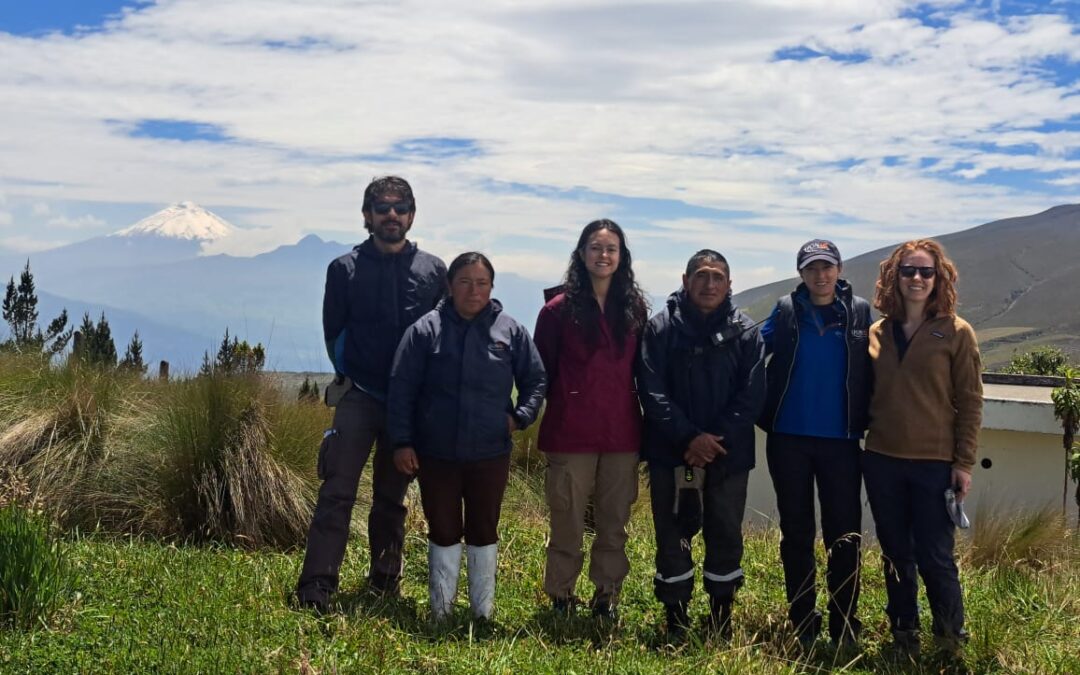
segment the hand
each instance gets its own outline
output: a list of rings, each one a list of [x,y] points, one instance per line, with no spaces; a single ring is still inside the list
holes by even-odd
[[[404,474],[412,476],[418,472],[419,468],[419,463],[414,448],[410,446],[403,446],[394,451],[393,461],[398,471]]]
[[[507,413],[508,427],[510,435],[519,430],[518,424],[515,418],[511,414]]]
[[[724,437],[703,432],[691,440],[684,455],[684,459],[689,466],[702,467],[711,462],[719,455],[726,455],[728,451],[720,444]]]
[[[957,501],[962,502],[971,489],[972,477],[971,472],[955,467],[953,467],[951,480],[955,490]]]

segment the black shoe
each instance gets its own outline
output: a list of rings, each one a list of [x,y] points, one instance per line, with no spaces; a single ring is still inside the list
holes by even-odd
[[[670,643],[680,642],[685,639],[688,630],[690,626],[687,604],[677,604],[665,605],[667,636]]]
[[[598,596],[593,599],[591,603],[593,617],[612,622],[617,622],[618,618],[617,606],[613,604],[611,596]]]
[[[723,639],[729,641],[733,638],[732,613],[732,603],[730,600],[724,601],[713,598],[710,598],[710,612],[708,623],[710,632],[717,634]]]
[[[918,629],[892,629],[893,638],[892,649],[895,654],[900,657],[905,657],[912,660],[918,660],[921,653],[920,633]]]
[[[294,595],[296,605],[301,609],[312,611],[315,615],[320,616],[327,614],[329,610],[329,593],[325,590],[317,586],[297,590]]]
[[[379,573],[373,572],[368,579],[368,589],[378,595],[389,597],[395,597],[400,595],[400,577],[393,577]]]
[[[552,608],[555,614],[562,618],[568,618],[574,615],[579,601],[574,596],[566,596],[564,597],[552,597]]]

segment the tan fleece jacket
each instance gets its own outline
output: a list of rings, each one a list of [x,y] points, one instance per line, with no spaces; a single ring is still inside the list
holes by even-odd
[[[926,320],[912,337],[903,361],[899,360],[891,323],[886,318],[871,325],[869,346],[875,380],[870,407],[870,425],[865,445],[868,450],[903,459],[929,459],[949,461],[956,467],[970,471],[974,466],[982,417],[981,361],[975,332],[967,322],[956,316],[945,316]]]

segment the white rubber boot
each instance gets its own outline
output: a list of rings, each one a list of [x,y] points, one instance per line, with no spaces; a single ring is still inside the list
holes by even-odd
[[[494,607],[495,583],[497,563],[497,543],[485,546],[467,546],[467,568],[469,591],[470,607],[475,618],[491,619]]]
[[[432,621],[439,622],[447,618],[451,613],[457,593],[458,578],[460,570],[462,543],[444,547],[436,545],[429,541],[428,557],[429,573],[429,596]]]

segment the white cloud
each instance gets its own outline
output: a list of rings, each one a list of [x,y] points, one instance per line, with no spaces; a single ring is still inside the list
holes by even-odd
[[[34,216],[41,217],[49,215],[51,212],[50,206],[44,202],[35,202],[32,207],[32,213]]]
[[[7,226],[11,225],[14,221],[13,215],[6,211],[0,211],[0,226]]]
[[[105,225],[105,221],[93,215],[86,214],[74,218],[64,215],[55,216],[47,221],[47,226],[76,230],[84,230],[98,228]]]
[[[251,210],[243,231],[210,251],[249,254],[294,241],[305,232],[340,233],[343,243],[363,237],[358,210],[362,186],[375,174],[399,172],[412,180],[421,206],[414,235],[446,258],[470,247],[487,251],[500,264],[525,269],[540,278],[559,272],[582,224],[619,206],[577,199],[576,191],[666,200],[749,215],[736,227],[708,217],[674,217],[635,228],[635,239],[650,246],[637,259],[654,285],[665,287],[689,247],[722,241],[754,270],[786,270],[788,252],[811,234],[828,233],[856,254],[918,229],[937,234],[1050,206],[1061,192],[973,183],[995,171],[1055,172],[1048,186],[1074,186],[1080,133],[1042,130],[1045,124],[1080,118],[1076,77],[1061,83],[1045,71],[1043,58],[1080,61],[1080,33],[1063,15],[983,18],[956,1],[932,3],[946,23],[928,26],[902,13],[920,3],[897,0],[764,0],[617,3],[613,0],[356,4],[350,1],[174,0],[126,14],[102,32],[31,39],[0,34],[0,97],[0,165],[19,167],[17,187],[4,187],[33,205],[34,215],[54,226],[89,229],[104,224],[93,215],[49,220],[46,200],[58,195],[84,202],[172,202],[181,199]],[[235,143],[194,143],[130,137],[124,132],[143,119],[181,119],[217,126]],[[483,152],[427,163],[416,157],[382,158],[397,141],[422,137],[476,139]],[[801,45],[825,52],[863,55],[863,62],[773,60],[776,50]],[[500,186],[549,186],[553,192],[514,194]],[[978,151],[987,144],[1032,150],[1023,154]]]

